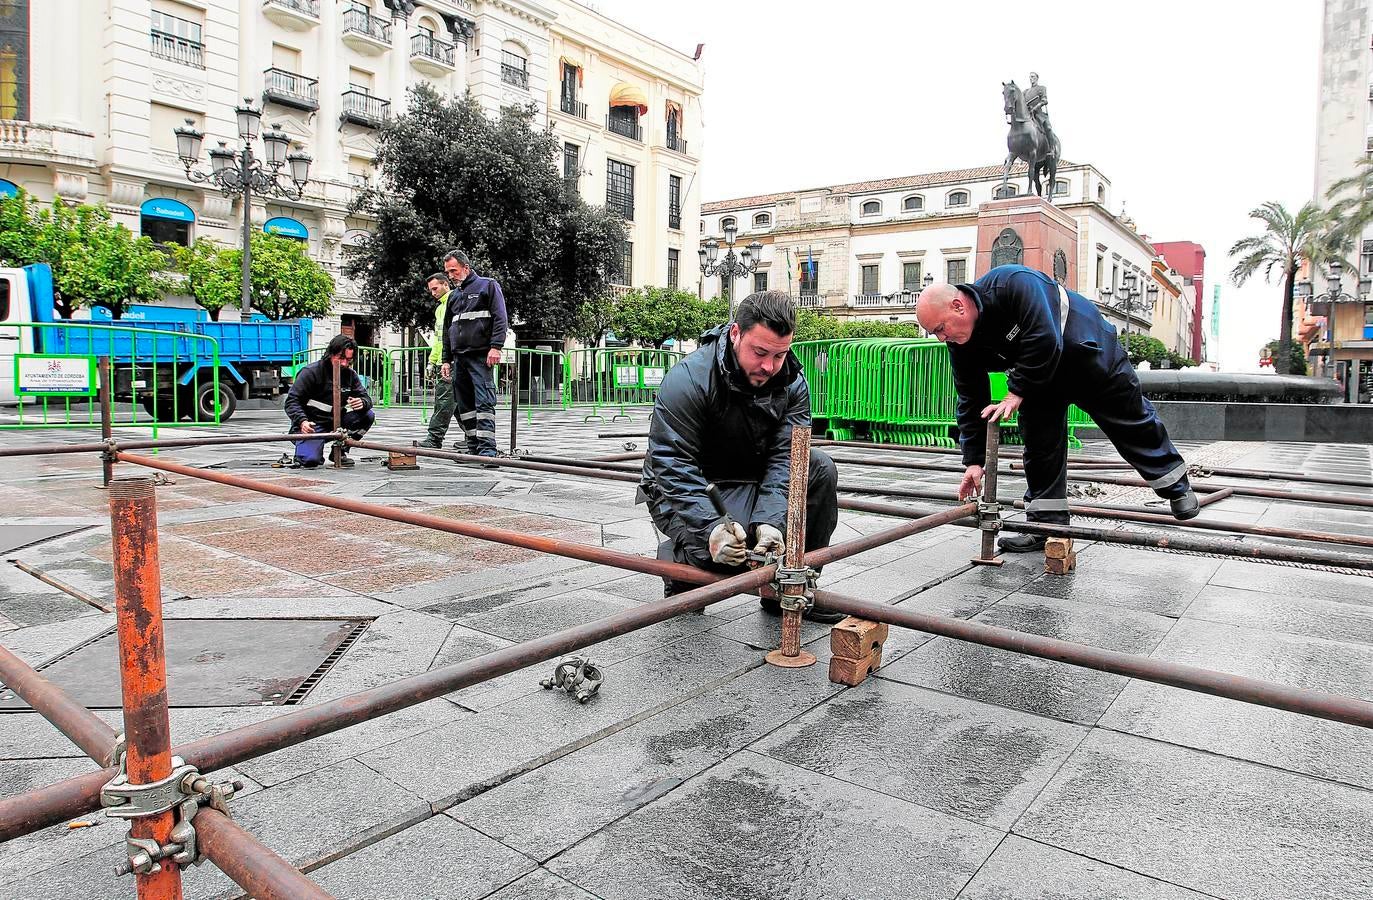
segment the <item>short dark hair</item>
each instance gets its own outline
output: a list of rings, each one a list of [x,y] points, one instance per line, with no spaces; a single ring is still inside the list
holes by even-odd
[[[332,337],[326,348],[325,357],[330,358],[341,355],[348,350],[352,350],[356,357],[358,349],[356,341],[351,337],[343,334],[339,334]]]
[[[779,336],[785,337],[795,332],[796,322],[795,307],[790,295],[782,291],[771,290],[752,293],[746,297],[736,309],[734,319],[742,335],[754,326],[760,324],[764,325]]]
[[[428,276],[425,282],[427,284],[438,281],[451,285],[451,283],[446,273],[442,272],[437,272]]]
[[[453,260],[468,268],[471,268],[470,258],[462,251],[457,249],[452,249],[443,257],[443,261]]]

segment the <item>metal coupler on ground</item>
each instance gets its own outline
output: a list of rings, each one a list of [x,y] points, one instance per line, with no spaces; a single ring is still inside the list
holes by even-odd
[[[213,783],[199,773],[196,767],[185,763],[181,757],[173,757],[171,775],[147,784],[129,784],[125,764],[124,737],[121,733],[116,744],[119,773],[101,789],[100,803],[110,818],[132,819],[158,815],[176,807],[178,818],[170,833],[169,844],[159,846],[155,839],[126,837],[127,861],[114,864],[115,875],[150,874],[161,870],[160,860],[169,858],[182,868],[200,863],[193,820],[201,805],[209,805],[229,816],[227,801],[243,788],[241,782]]]
[[[553,676],[542,680],[540,684],[545,689],[560,689],[575,697],[580,704],[585,704],[598,693],[604,678],[603,671],[587,658],[574,655],[563,659],[557,664]]]

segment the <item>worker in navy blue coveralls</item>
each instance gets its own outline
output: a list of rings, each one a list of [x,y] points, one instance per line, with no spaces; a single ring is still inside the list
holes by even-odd
[[[445,311],[441,377],[452,380],[454,401],[466,438],[466,453],[491,457],[497,456],[495,407],[497,398],[491,368],[499,363],[508,328],[508,320],[503,292],[498,282],[478,275],[472,270],[468,256],[455,249],[444,256],[443,267],[453,285]],[[456,442],[454,449],[463,449]]]
[[[374,423],[373,404],[359,377],[351,368],[357,349],[356,341],[345,335],[337,335],[329,341],[322,359],[300,368],[283,405],[291,423],[290,433],[311,433],[333,430],[333,360],[338,359],[341,403],[345,406],[341,419],[341,427],[355,439],[360,439]],[[295,464],[306,468],[319,466],[323,461],[325,440],[302,441],[297,442],[294,459]],[[341,465],[346,468],[355,465],[345,452],[341,457]]]
[[[1188,520],[1198,513],[1198,502],[1187,481],[1187,465],[1169,438],[1152,405],[1142,394],[1139,382],[1113,327],[1086,296],[1063,289],[1049,276],[1021,265],[998,266],[972,284],[932,284],[920,294],[916,313],[923,328],[948,345],[958,399],[957,419],[965,473],[958,492],[963,499],[981,491],[987,426],[1018,412],[1024,450],[1027,520],[1065,525],[1070,520],[1066,495],[1067,409],[1071,403],[1086,411],[1123,457],[1160,497],[1168,498],[1175,518]],[[1045,536],[1026,534],[1000,539],[1002,551],[1025,552],[1043,548]],[[1006,371],[1008,394],[1000,403],[991,403],[988,373]]]

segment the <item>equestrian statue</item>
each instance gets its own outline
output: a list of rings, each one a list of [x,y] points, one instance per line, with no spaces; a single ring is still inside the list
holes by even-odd
[[[1028,166],[1031,190],[1034,194],[1042,196],[1046,193],[1041,175],[1047,175],[1048,193],[1051,203],[1053,186],[1060,157],[1060,144],[1049,123],[1047,111],[1047,89],[1039,83],[1038,74],[1031,72],[1030,77],[1031,86],[1022,92],[1015,82],[1003,82],[1003,109],[1010,128],[1007,138],[1008,155],[1004,166],[1002,186],[1007,184],[1012,167],[1017,159],[1024,160]]]

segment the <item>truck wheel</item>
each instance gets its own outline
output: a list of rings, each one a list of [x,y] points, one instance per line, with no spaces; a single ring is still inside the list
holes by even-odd
[[[179,413],[184,419],[190,412],[185,402],[179,406],[175,405],[171,396],[165,393],[160,393],[154,402],[154,398],[150,393],[139,398],[140,405],[156,422],[165,423],[175,422]]]
[[[216,386],[212,380],[207,380],[196,386],[187,386],[187,407],[195,421],[208,422],[215,422],[215,408]],[[219,422],[229,421],[236,409],[237,399],[229,384],[221,380],[218,385]]]

